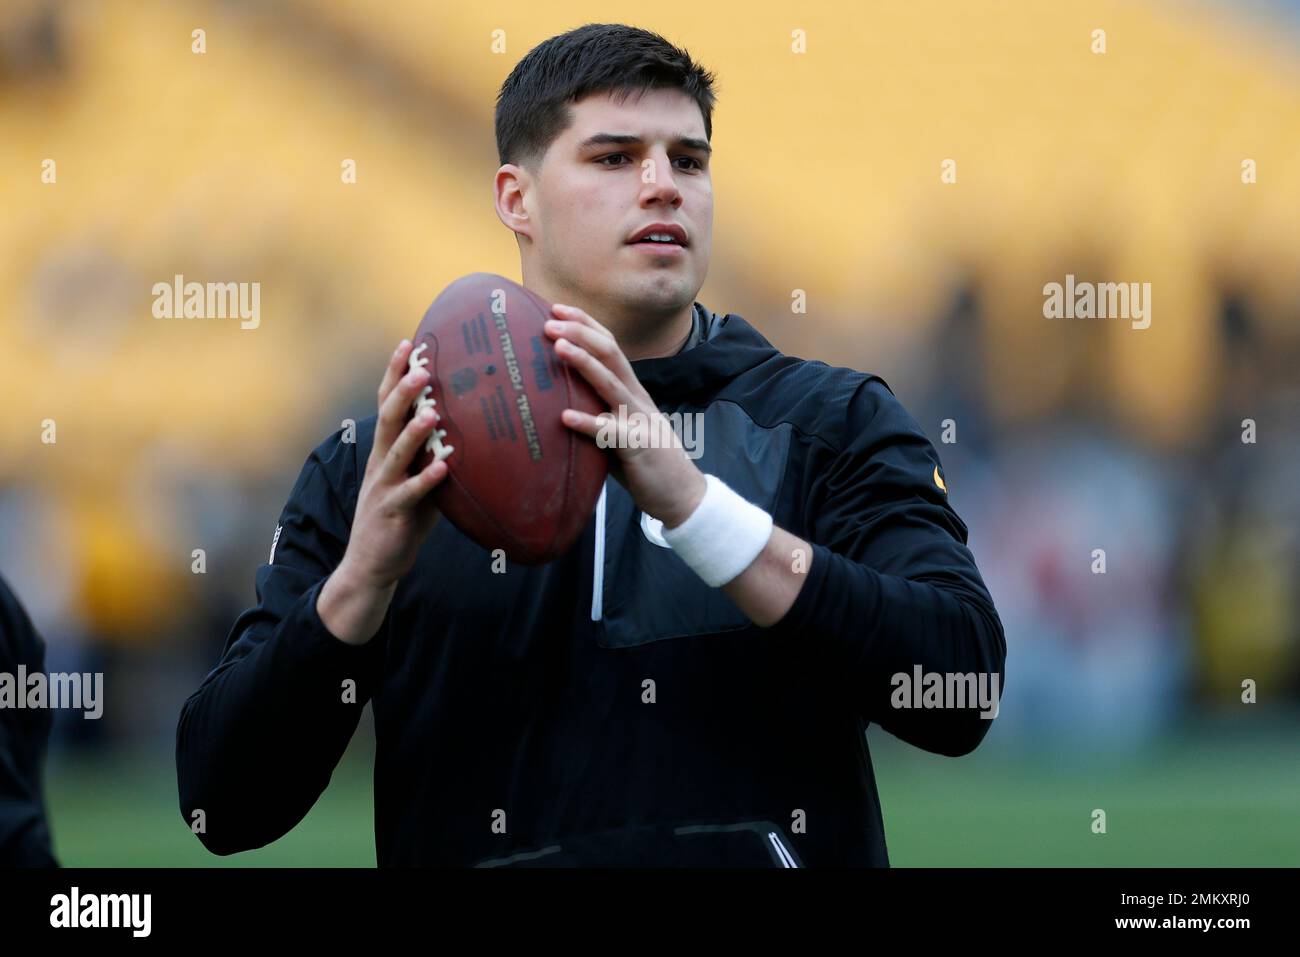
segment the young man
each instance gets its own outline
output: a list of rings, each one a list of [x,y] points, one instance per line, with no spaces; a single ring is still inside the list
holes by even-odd
[[[568,554],[546,566],[495,568],[491,555],[437,516],[427,495],[447,474],[442,462],[410,478],[407,466],[437,421],[405,416],[428,374],[407,370],[411,343],[398,345],[379,389],[379,414],[358,425],[355,444],[332,435],[310,455],[280,519],[269,562],[257,571],[258,604],[235,622],[223,659],[181,711],[177,747],[180,806],[187,822],[205,821],[200,840],[218,855],[261,846],[289,831],[318,799],[370,700],[376,717],[375,830],[379,865],[885,865],[889,862],[864,729],[872,721],[923,749],[956,756],[973,750],[990,726],[978,708],[895,708],[896,674],[1001,675],[1006,650],[1001,625],[966,544],[967,529],[947,503],[937,454],[879,377],[782,355],[738,315],[717,315],[694,300],[707,272],[711,241],[711,76],[659,36],[621,25],[587,25],[532,49],[504,83],[497,106],[496,213],[518,238],[524,285],[557,305],[550,329],[560,357],[582,372],[614,411],[701,414],[697,462],[680,445],[610,450],[612,472],[586,532]],[[571,427],[594,437],[600,420],[565,417]]]

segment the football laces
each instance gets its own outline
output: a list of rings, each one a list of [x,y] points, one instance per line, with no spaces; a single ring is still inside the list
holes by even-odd
[[[445,460],[454,450],[454,446],[444,444],[442,440],[446,435],[445,429],[434,429],[424,447],[425,451],[433,454],[436,461]],[[430,396],[434,388],[429,383],[415,399],[412,407],[415,415],[419,415],[425,408],[434,409],[437,401]],[[408,371],[428,367],[429,358],[420,354],[429,347],[426,341],[413,350],[408,361]]]

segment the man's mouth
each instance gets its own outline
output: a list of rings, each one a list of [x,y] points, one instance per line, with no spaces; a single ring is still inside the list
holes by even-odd
[[[677,223],[651,223],[639,230],[628,240],[628,244],[639,245],[646,245],[683,248],[689,245],[689,241],[685,228]]]

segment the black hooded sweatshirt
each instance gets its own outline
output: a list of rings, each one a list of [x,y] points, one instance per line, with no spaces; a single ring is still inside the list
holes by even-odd
[[[927,751],[956,756],[974,750],[991,725],[978,708],[900,708],[895,675],[1002,675],[1006,650],[1002,626],[967,544],[967,528],[949,504],[934,446],[879,377],[781,354],[741,316],[716,314],[695,303],[695,337],[678,355],[633,361],[637,376],[663,413],[681,413],[679,435],[698,466],[769,512],[777,525],[813,544],[811,556],[793,556],[808,575],[790,612],[771,628],[756,627],[722,590],[708,587],[661,539],[659,528],[611,477],[583,534],[567,555],[541,566],[506,565],[440,519],[400,584],[378,635],[363,647],[348,646],[329,633],[315,609],[322,583],[343,557],[374,429],[374,416],[358,423],[354,443],[336,432],[309,455],[279,519],[269,560],[256,571],[257,603],[234,622],[221,661],[183,706],[176,737],[180,807],[188,825],[202,809],[202,843],[218,855],[264,846],[296,826],[326,787],[368,700],[375,718],[374,821],[378,865],[516,866],[591,865],[888,866],[882,819],[865,732],[870,722]]]

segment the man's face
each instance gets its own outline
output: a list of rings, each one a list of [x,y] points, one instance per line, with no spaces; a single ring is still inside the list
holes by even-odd
[[[593,94],[571,105],[572,123],[551,145],[539,169],[520,173],[521,198],[512,225],[520,234],[525,284],[554,299],[582,306],[599,319],[624,326],[650,317],[673,318],[688,310],[703,283],[710,259],[713,200],[709,155],[700,109],[690,97],[677,90],[652,90],[615,102],[609,94]],[[628,242],[638,231],[657,222],[684,229],[686,246]]]

